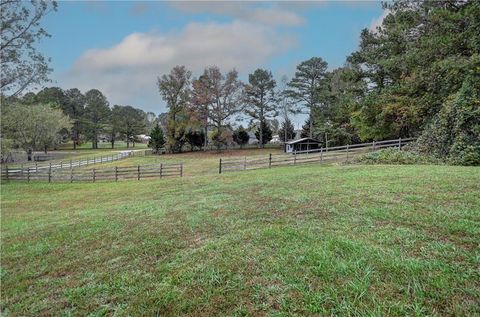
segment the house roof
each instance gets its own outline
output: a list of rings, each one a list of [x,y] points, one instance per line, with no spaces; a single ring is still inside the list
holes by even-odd
[[[315,139],[306,137],[307,138],[303,138],[286,142],[286,144],[292,144],[307,143],[313,144],[311,143],[320,144],[321,142]]]

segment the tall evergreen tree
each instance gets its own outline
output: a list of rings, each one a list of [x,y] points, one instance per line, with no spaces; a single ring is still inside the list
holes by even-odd
[[[273,118],[278,115],[278,107],[274,92],[276,84],[270,71],[258,69],[249,75],[249,83],[245,85],[245,102],[246,106],[244,112],[253,119],[257,119],[259,122],[259,146],[263,147],[266,142],[263,142],[263,132],[262,130],[267,120]]]

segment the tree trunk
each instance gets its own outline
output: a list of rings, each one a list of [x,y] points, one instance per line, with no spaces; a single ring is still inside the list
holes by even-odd
[[[32,155],[33,151],[30,147],[27,151],[27,159],[28,161],[32,161]]]
[[[206,123],[205,128],[204,144],[204,151],[207,151],[208,141],[208,123]]]
[[[264,122],[260,121],[260,132],[259,136],[260,140],[259,139],[260,144],[260,148],[263,148],[264,147],[263,142],[263,123]]]
[[[313,138],[313,120],[311,111],[310,110],[309,121],[309,137],[312,138]]]

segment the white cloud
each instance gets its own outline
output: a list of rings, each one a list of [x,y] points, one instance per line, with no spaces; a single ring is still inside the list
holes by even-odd
[[[128,104],[148,110],[158,112],[165,110],[159,106],[163,104],[156,88],[156,77],[169,71],[174,65],[184,65],[198,75],[206,66],[217,65],[224,71],[235,68],[241,72],[248,72],[261,65],[274,55],[281,53],[295,45],[294,39],[284,34],[277,33],[273,28],[262,25],[238,21],[224,24],[214,23],[189,23],[180,31],[162,34],[157,32],[145,33],[134,33],[127,36],[119,43],[109,48],[101,49],[91,49],[83,53],[74,65],[72,69],[62,80],[69,87],[77,87],[82,90],[97,88],[104,92],[112,104]]]
[[[273,26],[298,26],[304,23],[304,19],[292,10],[285,8],[279,4],[275,4],[267,7],[265,6],[259,6],[255,3],[242,2],[216,1],[209,1],[205,2],[201,1],[175,1],[170,3],[170,5],[179,10],[189,13],[211,13],[221,15],[229,16],[239,20]]]

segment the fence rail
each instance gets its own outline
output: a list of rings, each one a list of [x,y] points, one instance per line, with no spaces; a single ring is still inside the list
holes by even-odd
[[[2,169],[8,170],[12,173],[18,172],[25,171],[29,169],[33,172],[39,172],[40,170],[57,169],[70,169],[78,167],[111,162],[134,156],[142,155],[144,156],[152,153],[152,150],[146,150],[142,151],[124,151],[109,155],[86,157],[82,159],[74,160],[64,160],[47,163],[42,164],[37,162],[20,164],[3,164]]]
[[[235,171],[248,170],[264,168],[269,168],[277,166],[292,165],[310,163],[323,163],[339,161],[347,161],[361,154],[386,148],[396,148],[400,149],[407,144],[415,140],[414,138],[403,139],[399,139],[350,145],[323,148],[305,151],[298,151],[291,154],[285,154],[273,155],[270,153],[268,157],[240,158],[221,158],[219,161],[219,173]]]
[[[92,168],[91,170],[70,168],[72,169],[52,169],[52,168],[36,170],[30,167],[12,172],[7,169],[2,169],[0,174],[2,181],[24,181],[28,182],[33,181],[58,182],[86,182],[109,181],[116,181],[128,179],[134,179],[138,180],[145,179],[171,177],[183,177],[183,163],[161,163],[163,164],[129,166],[105,168]]]

